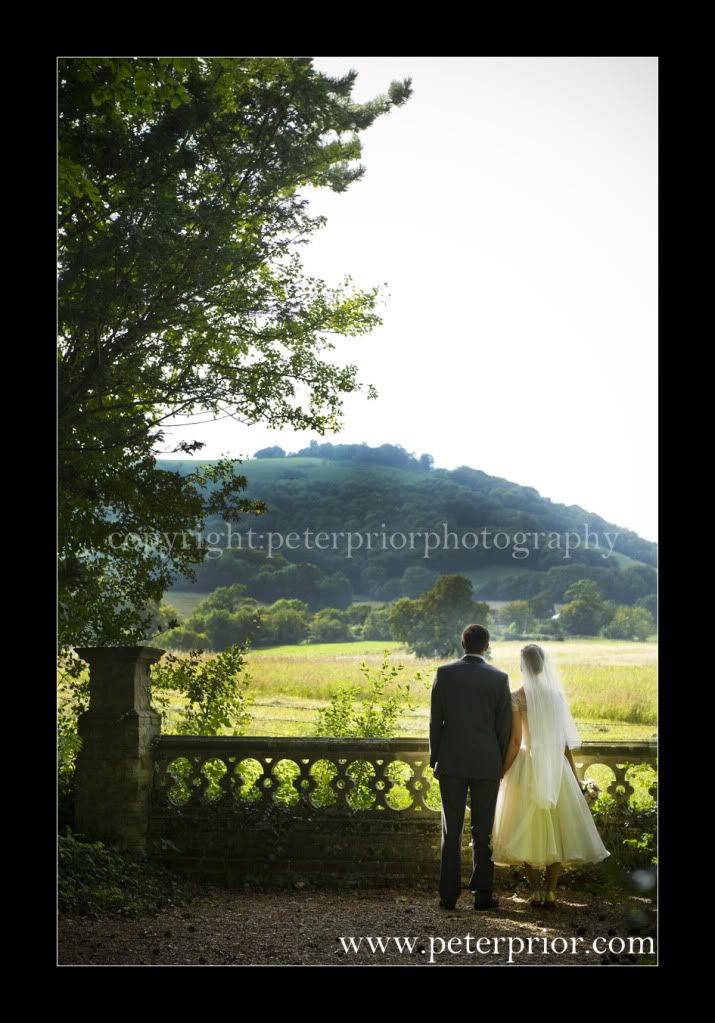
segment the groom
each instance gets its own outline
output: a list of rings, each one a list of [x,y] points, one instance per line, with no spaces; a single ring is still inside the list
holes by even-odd
[[[439,885],[440,907],[454,909],[461,890],[461,842],[468,789],[470,794],[473,871],[469,886],[475,897],[474,909],[487,909],[499,905],[492,895],[494,865],[489,844],[504,761],[511,734],[512,711],[508,675],[486,662],[484,655],[489,646],[489,632],[483,625],[471,624],[464,629],[461,642],[465,655],[437,669],[432,689],[429,733],[430,763],[439,782],[442,806],[441,817],[441,864]]]

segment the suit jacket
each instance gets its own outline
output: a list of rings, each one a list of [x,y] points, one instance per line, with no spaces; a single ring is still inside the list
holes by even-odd
[[[430,767],[438,766],[439,774],[470,778],[498,779],[502,776],[503,764],[511,733],[512,711],[508,674],[489,664],[481,655],[467,654],[461,658],[438,668],[432,687],[429,735]]]

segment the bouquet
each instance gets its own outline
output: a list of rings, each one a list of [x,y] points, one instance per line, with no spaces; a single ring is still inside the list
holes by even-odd
[[[581,788],[582,792],[589,806],[597,799],[600,793],[600,787],[593,781],[588,779],[583,782]]]

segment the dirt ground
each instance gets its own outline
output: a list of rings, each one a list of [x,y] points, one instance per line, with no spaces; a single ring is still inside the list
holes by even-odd
[[[647,900],[631,895],[615,901],[587,891],[558,890],[558,906],[552,909],[531,908],[527,892],[499,892],[499,908],[476,913],[470,894],[465,892],[453,912],[440,909],[436,893],[401,889],[318,890],[314,888],[222,890],[206,886],[190,904],[131,919],[116,917],[94,920],[80,916],[61,916],[58,925],[58,964],[63,965],[467,965],[649,965],[656,962],[655,936],[649,953],[649,935],[654,934]]]

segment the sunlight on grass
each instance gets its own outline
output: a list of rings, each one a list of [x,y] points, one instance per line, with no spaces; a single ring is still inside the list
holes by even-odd
[[[390,650],[390,660],[406,665],[405,676],[421,670],[429,684],[413,690],[414,713],[405,715],[400,722],[400,735],[427,736],[430,688],[434,669],[441,661],[416,658],[395,642],[367,641],[356,643],[321,644],[272,648],[248,653],[248,670],[253,680],[248,690],[255,699],[254,719],[245,731],[255,735],[309,735],[317,708],[326,706],[330,696],[350,684],[365,692],[365,681],[359,669],[361,660],[378,667],[385,649]],[[574,715],[584,740],[653,740],[657,735],[657,644],[599,640],[576,640],[562,643],[543,643],[561,671]],[[519,654],[521,643],[493,643],[491,662],[508,672],[512,689],[520,685]],[[181,708],[181,697],[175,696],[174,712]],[[163,730],[171,732],[171,719]]]
[[[651,643],[627,643],[615,641],[574,641],[566,643],[544,644],[560,669],[575,718],[586,721],[601,721],[647,727],[649,734],[653,733],[657,718],[656,698],[657,688],[657,647]],[[383,649],[390,649],[390,659],[406,665],[407,671],[421,670],[432,680],[434,667],[445,661],[420,659],[396,645],[376,642],[369,644],[370,650],[354,650],[348,655],[351,644],[327,644],[291,648],[289,656],[280,648],[253,653],[249,655],[250,670],[254,680],[252,690],[257,698],[279,697],[297,699],[326,700],[345,685],[362,686],[363,680],[359,670],[360,660],[376,665],[380,663]],[[494,643],[491,662],[508,672],[512,689],[520,685],[519,657],[520,643]],[[415,693],[418,706],[429,708],[429,687]]]
[[[416,658],[395,643],[372,641],[359,643],[317,644],[306,646],[280,647],[251,652],[248,657],[248,669],[253,679],[249,690],[254,697],[253,720],[246,730],[251,735],[308,735],[312,730],[317,709],[327,705],[330,696],[350,684],[366,692],[359,666],[362,660],[375,667],[381,663],[383,650],[389,649],[392,662],[406,664],[406,675],[422,670],[427,685],[413,688],[414,712],[403,715],[399,724],[399,735],[427,737],[432,670],[441,662]],[[657,648],[656,644],[600,640],[544,644],[560,668],[583,741],[633,740],[638,742],[657,738]],[[519,643],[494,643],[491,662],[508,672],[512,689],[519,687]]]

